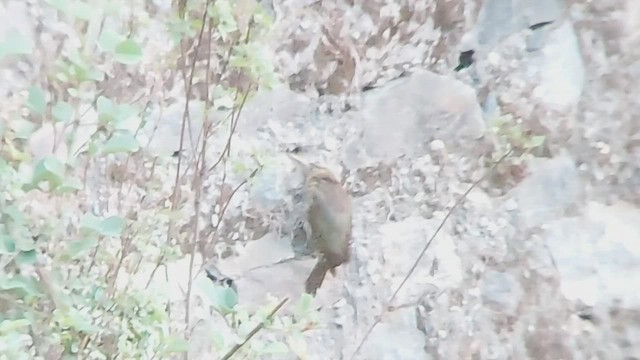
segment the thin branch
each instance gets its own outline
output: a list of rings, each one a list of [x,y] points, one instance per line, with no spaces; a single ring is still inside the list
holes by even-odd
[[[453,212],[463,201],[474,188],[489,175],[493,172],[496,167],[513,152],[511,150],[506,153],[495,163],[492,166],[483,176],[474,182],[472,184],[469,188],[454,204],[448,212],[436,230],[427,242],[412,266],[409,271],[403,279],[387,302],[387,306],[383,310],[383,314],[380,314],[374,321],[374,322],[365,334],[365,335],[350,358],[350,359],[354,359],[374,329],[380,322],[384,313],[388,311],[391,303],[408,280],[415,270],[426,252]]]
[[[227,208],[230,203],[239,189],[247,183],[251,179],[252,179],[261,168],[262,167],[258,167],[244,180],[233,189],[228,199],[224,204],[222,208],[218,217],[218,220],[214,228],[207,236],[208,237],[217,231],[221,223]],[[205,262],[204,261],[199,270],[196,274],[196,276],[203,270],[205,266]]]
[[[251,86],[244,94],[242,101],[239,107],[237,113],[235,110],[235,106],[232,115],[232,122],[229,135],[227,139],[226,145],[217,161],[212,166],[209,171],[213,170],[224,158],[227,153],[230,152],[231,142],[233,135],[235,132],[239,119],[240,114],[245,104],[247,99],[250,92]]]
[[[286,296],[270,313],[265,319],[265,320],[261,322],[250,332],[242,343],[234,345],[220,360],[228,360],[243,346],[259,331],[264,327],[266,321],[270,321],[280,308],[289,300]]]
[[[91,103],[84,111],[79,117],[78,120],[70,122],[64,124],[61,131],[61,136],[56,138],[55,129],[54,125],[54,144],[52,152],[55,153],[68,128],[70,126],[76,123],[79,126],[80,122],[92,107],[96,106],[97,100],[107,89],[103,89],[97,93]],[[74,157],[77,156],[78,152],[74,153]]]
[[[201,130],[202,140],[202,147],[200,155],[197,160],[192,187],[195,189],[194,202],[194,208],[195,216],[193,224],[192,243],[188,272],[188,280],[186,296],[185,313],[185,331],[189,334],[190,322],[190,300],[192,292],[193,282],[193,268],[195,260],[196,248],[199,236],[199,221],[201,206],[200,200],[203,187],[203,179],[205,174],[206,164],[206,157],[207,141],[209,137],[210,125],[211,120],[208,115],[210,106],[210,102],[208,90],[211,53],[211,43],[213,28],[211,20],[208,20],[208,39],[209,43],[208,49],[209,53],[207,57],[207,65],[205,79],[207,85],[206,89],[205,108],[202,131]]]
[[[186,98],[181,127],[181,132],[179,148],[179,153],[182,153],[184,146],[184,140],[185,130],[189,112],[188,110],[195,71],[195,67],[197,60],[198,47],[195,47],[191,67],[191,71],[190,76],[185,85]],[[177,166],[173,192],[171,198],[172,199],[171,212],[175,211],[179,202],[179,197],[180,193],[179,188],[180,177],[180,172],[182,161],[182,156],[178,156],[178,162]],[[148,288],[157,270],[163,262],[166,255],[163,253],[158,260],[150,276],[145,288]],[[202,18],[202,24],[199,31],[198,42],[200,42],[203,36],[206,22],[206,18],[208,11],[208,6],[206,5]],[[171,218],[168,225],[166,244],[170,243],[171,237],[173,232],[174,220]],[[182,48],[183,56],[187,56]]]

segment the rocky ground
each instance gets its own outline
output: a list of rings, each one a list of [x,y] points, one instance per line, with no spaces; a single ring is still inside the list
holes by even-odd
[[[354,200],[353,259],[322,287],[317,296],[324,322],[308,335],[310,359],[348,359],[377,316],[385,313],[359,354],[366,359],[640,359],[640,299],[635,284],[640,284],[640,109],[634,96],[640,92],[640,5],[634,0],[578,1],[453,0],[449,1],[320,1],[276,0],[264,3],[277,18],[272,52],[284,84],[270,91],[262,91],[246,105],[237,131],[233,156],[248,162],[255,148],[271,157],[269,164],[234,198],[224,223],[226,241],[207,251],[215,265],[238,282],[241,303],[262,304],[266,293],[297,298],[314,260],[290,246],[299,233],[300,215],[293,204],[301,181],[281,150],[302,145],[305,156],[342,174]],[[452,214],[392,304],[387,301],[447,213],[473,182],[491,171],[488,165],[516,142],[544,135],[546,142],[526,157],[510,156],[472,190]],[[151,148],[170,154],[178,148],[178,132],[183,102],[171,100],[159,117],[168,124]],[[37,62],[1,70],[0,93],[10,101],[31,81]],[[38,6],[7,2],[14,19],[26,18]],[[510,116],[509,124],[519,124],[524,131],[504,130],[492,132],[496,118]],[[201,202],[216,204],[225,189],[212,189]],[[473,63],[457,72],[453,70],[471,49]],[[215,205],[202,213],[207,222],[215,222]],[[171,183],[171,165],[157,181]],[[241,177],[229,179],[229,187],[241,182]]]

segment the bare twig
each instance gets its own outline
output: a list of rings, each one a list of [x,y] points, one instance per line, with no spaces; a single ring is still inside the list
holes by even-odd
[[[246,90],[243,97],[242,101],[236,112],[236,107],[232,111],[231,118],[230,133],[228,137],[227,142],[219,158],[209,170],[212,170],[224,159],[225,153],[229,154],[231,146],[231,140],[233,135],[235,131],[241,114],[249,94],[251,91],[251,85]],[[253,23],[253,16],[248,24],[247,31],[244,41],[245,44],[248,43]],[[228,52],[225,61],[223,65],[221,74],[225,72],[229,62],[233,47],[231,47]],[[237,82],[240,76],[240,73],[238,73],[236,81]],[[220,80],[221,76],[217,79]],[[236,92],[236,97],[238,94]]]
[[[266,321],[270,321],[280,308],[289,300],[286,296],[270,313],[265,319],[265,320],[259,323],[247,336],[244,341],[239,344],[234,345],[220,360],[228,360],[243,346],[259,331],[264,327]]]
[[[125,259],[129,252],[130,248],[132,242],[131,235],[128,235],[122,242],[122,247],[120,251],[120,254],[117,265],[114,269],[113,273],[110,278],[109,276],[108,283],[107,291],[110,297],[115,290],[118,276],[119,276],[120,270],[123,264]]]
[[[190,300],[192,292],[193,282],[193,268],[195,260],[196,248],[199,232],[199,217],[201,206],[200,200],[203,187],[203,179],[205,174],[206,164],[206,157],[207,141],[209,137],[210,125],[211,120],[208,115],[208,110],[211,105],[207,86],[206,88],[205,109],[201,134],[202,136],[202,148],[196,164],[195,172],[192,186],[195,190],[194,203],[195,218],[193,223],[192,244],[188,272],[188,280],[186,296],[185,313],[185,331],[189,334],[190,322]],[[207,59],[206,78],[206,84],[209,85],[209,79],[211,52],[211,42],[213,27],[211,20],[208,23],[208,38],[209,44],[208,48],[209,52]]]
[[[236,108],[233,109],[232,114],[232,119],[230,127],[230,131],[225,147],[221,153],[220,157],[218,159],[211,167],[209,171],[213,170],[225,157],[230,151],[232,137],[235,132],[239,119],[240,114],[245,104],[247,99],[250,92],[250,88],[244,93],[242,101],[236,113]]]
[[[474,182],[472,184],[466,192],[456,201],[431,237],[430,237],[412,266],[392,295],[387,301],[387,306],[383,309],[383,313],[378,316],[374,321],[374,322],[367,331],[354,352],[350,358],[354,359],[374,329],[380,322],[384,313],[388,311],[391,303],[413,273],[426,252],[453,212],[474,188],[489,175],[490,175],[497,166],[506,158],[511,154],[511,150],[505,154],[495,163],[492,166],[483,176]]]
[[[184,146],[184,138],[186,125],[189,113],[188,109],[191,93],[197,58],[198,47],[195,47],[194,54],[191,64],[191,72],[185,86],[186,98],[181,127],[181,131],[179,148],[179,152],[182,153]],[[182,156],[179,155],[174,184],[174,189],[171,198],[172,199],[171,212],[175,211],[179,202],[180,198],[179,184],[181,175],[180,172],[182,161]],[[148,288],[157,270],[163,262],[166,254],[162,253],[150,275],[145,288]],[[202,16],[202,24],[199,31],[198,42],[200,42],[203,36],[205,27],[209,1],[208,1]],[[174,220],[170,219],[168,226],[166,243],[170,243],[171,237],[173,232]],[[184,49],[181,49],[184,57],[185,55]]]
[[[40,264],[35,267],[35,271],[39,278],[41,284],[50,298],[56,309],[64,309],[67,307],[60,297],[60,293],[55,283],[51,278],[50,273]]]
[[[97,100],[107,89],[103,89],[97,93],[91,103],[84,111],[76,121],[69,122],[64,124],[62,128],[61,132],[61,136],[57,137],[55,131],[55,125],[54,128],[54,144],[52,152],[55,153],[61,141],[65,137],[63,136],[68,129],[68,127],[74,124],[79,124],[82,119],[88,112],[93,106],[96,106]],[[86,143],[82,145],[74,155],[75,158],[79,152],[79,151]]]
[[[228,199],[224,204],[222,208],[218,217],[218,220],[214,228],[207,236],[208,237],[215,233],[218,229],[221,223],[227,208],[230,203],[239,189],[246,184],[249,180],[255,176],[257,172],[262,168],[258,167],[244,180],[233,189]],[[203,270],[205,266],[205,262],[200,266],[200,268],[196,274],[196,276]]]

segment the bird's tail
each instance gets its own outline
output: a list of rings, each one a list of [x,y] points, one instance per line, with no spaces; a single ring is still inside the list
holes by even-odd
[[[322,258],[320,258],[312,270],[307,279],[305,283],[305,291],[310,294],[315,295],[317,290],[322,284],[326,275],[326,273],[330,268],[327,262]]]

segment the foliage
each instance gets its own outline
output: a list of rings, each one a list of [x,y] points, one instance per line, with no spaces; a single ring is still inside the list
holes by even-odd
[[[509,153],[511,154],[496,170],[497,177],[510,179],[514,177],[516,182],[522,178],[526,170],[526,164],[528,160],[532,155],[541,150],[546,140],[546,136],[533,134],[532,131],[526,130],[521,123],[508,114],[494,119],[491,129],[493,136],[495,149],[491,155],[490,162],[495,162],[505,154]]]
[[[193,254],[195,247],[191,242],[198,234],[197,228],[178,233],[171,228],[190,223],[189,211],[175,186],[166,194],[166,180],[157,177],[156,163],[175,170],[175,160],[155,158],[146,153],[139,133],[149,119],[148,107],[139,99],[152,97],[150,91],[136,91],[135,83],[144,83],[145,73],[173,71],[176,58],[184,60],[175,78],[208,80],[207,105],[217,109],[225,107],[239,114],[244,98],[259,86],[272,86],[276,77],[261,44],[270,23],[260,6],[238,6],[234,1],[187,1],[185,10],[151,16],[134,4],[125,12],[119,3],[49,0],[42,5],[58,13],[72,33],[60,41],[60,55],[41,65],[44,72],[25,92],[23,108],[8,115],[9,121],[0,125],[0,358],[23,359],[43,358],[124,359],[172,358],[189,350],[188,333],[170,308],[169,299],[131,281],[143,264],[161,263]],[[249,357],[301,350],[301,333],[314,322],[310,298],[303,296],[293,316],[276,316],[263,330],[266,336],[252,341],[237,354]],[[234,291],[207,282],[198,284],[212,306],[225,318],[233,335],[212,334],[212,349],[221,353],[246,336],[254,325],[264,321],[272,303],[253,314],[242,308]],[[22,56],[39,62],[33,44],[18,34],[0,42],[0,59],[8,63]],[[148,48],[150,20],[163,25],[174,41],[172,49],[163,54]],[[205,42],[212,42],[206,68],[187,66]],[[143,207],[144,193],[172,199],[171,210],[161,200]],[[45,156],[34,156],[31,141],[45,149]],[[236,81],[240,74],[251,80],[251,86],[240,86]],[[203,141],[215,135],[209,127],[205,127]],[[202,169],[194,156],[187,168]],[[196,170],[182,176],[201,177]],[[103,174],[97,182],[87,174]],[[82,138],[79,129],[89,129]],[[190,80],[185,92],[190,95]],[[190,302],[185,300],[187,315]]]
[[[202,289],[210,305],[216,309],[224,318],[231,331],[227,336],[223,336],[221,332],[216,329],[211,329],[210,338],[214,352],[222,354],[237,343],[244,340],[260,325],[266,333],[267,341],[260,339],[252,339],[246,347],[241,347],[238,352],[234,354],[235,358],[253,359],[265,355],[280,355],[293,352],[304,357],[304,341],[302,337],[302,333],[319,321],[319,313],[313,307],[313,297],[305,293],[301,296],[294,308],[294,312],[290,315],[282,315],[270,318],[269,314],[277,307],[278,299],[270,298],[266,304],[252,314],[244,306],[238,305],[238,298],[234,290],[228,287],[216,286],[203,278],[199,285]]]

